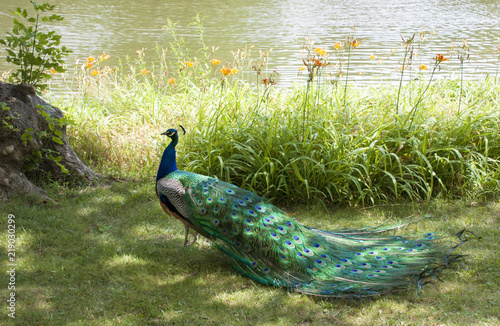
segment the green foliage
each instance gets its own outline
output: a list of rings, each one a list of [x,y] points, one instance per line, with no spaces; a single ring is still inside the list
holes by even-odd
[[[7,33],[4,39],[0,39],[0,44],[6,45],[7,56],[6,61],[18,66],[17,70],[13,72],[9,78],[13,82],[18,82],[32,85],[40,90],[46,89],[47,85],[45,81],[52,78],[52,72],[63,72],[67,70],[63,67],[64,62],[63,58],[72,52],[64,46],[59,48],[61,36],[56,34],[55,31],[44,32],[40,30],[42,23],[58,22],[64,20],[61,16],[56,14],[46,15],[54,9],[56,5],[50,5],[46,3],[38,6],[33,0],[31,2],[36,12],[35,17],[29,16],[26,9],[17,8],[13,13],[17,16],[24,19],[24,23],[15,18],[13,20],[14,27],[11,32]]]
[[[411,109],[402,113],[400,125],[394,125],[389,102],[373,106],[369,105],[379,96],[377,91],[366,93],[356,98],[351,95],[351,103],[357,102],[357,108],[351,108],[351,118],[346,120],[341,112],[328,103],[335,103],[335,98],[329,97],[330,91],[319,90],[323,104],[318,107],[310,105],[306,108],[309,112],[304,138],[302,131],[302,114],[298,109],[303,91],[293,96],[286,95],[267,111],[252,110],[248,107],[234,112],[235,102],[230,94],[226,94],[227,100],[217,113],[219,117],[217,128],[209,113],[203,113],[200,122],[186,127],[192,132],[185,139],[185,155],[181,155],[182,162],[187,170],[228,180],[265,196],[288,202],[324,200],[322,201],[368,205],[399,200],[428,200],[435,196],[492,196],[500,190],[498,179],[500,168],[500,138],[498,134],[498,108],[490,107],[479,113],[471,109],[466,116],[444,115],[434,106],[422,107],[417,114]],[[440,97],[435,93],[447,85],[437,84],[432,91],[435,98]],[[333,95],[340,99],[343,94],[339,92]]]
[[[43,144],[45,139],[48,139],[53,142],[62,145],[64,144],[61,138],[63,135],[61,128],[66,125],[70,125],[71,120],[66,117],[60,118],[52,118],[46,111],[46,107],[41,105],[37,105],[37,112],[42,115],[48,124],[51,134],[50,134],[43,130],[36,133],[36,138]],[[38,149],[33,151],[31,156],[28,159],[27,171],[31,171],[38,170],[39,163],[44,159],[50,160],[60,167],[61,171],[66,174],[69,172],[64,165],[59,162],[63,159],[58,152],[48,148],[42,147],[44,148]],[[27,128],[21,137],[21,139],[27,146],[27,142],[32,140],[35,132],[32,128]]]
[[[141,78],[117,74],[109,79],[118,82],[108,83],[102,78],[98,91],[107,97],[95,96],[89,91],[83,98],[72,98],[66,112],[78,122],[70,138],[77,153],[102,172],[118,176],[122,174],[143,178],[155,173],[166,139],[159,135],[166,129],[181,124],[187,128],[187,136],[182,136],[178,148],[179,168],[229,181],[267,197],[290,203],[316,201],[361,205],[404,200],[425,201],[437,196],[456,197],[494,197],[500,189],[500,136],[498,132],[498,102],[500,86],[491,79],[479,82],[464,82],[462,108],[458,111],[459,82],[443,81],[426,84],[411,84],[399,90],[396,86],[356,90],[350,86],[347,93],[351,113],[347,118],[343,109],[344,90],[333,86],[314,87],[309,90],[305,87],[287,91],[271,89],[268,97],[252,90],[244,83],[227,81],[223,89],[218,82],[201,90],[179,78],[176,91],[158,89]],[[400,93],[399,115],[394,114],[398,93]]]
[[[29,172],[32,171],[39,171],[39,165],[42,160],[45,159],[49,160],[55,163],[60,168],[62,173],[68,174],[69,172],[64,165],[60,163],[63,157],[59,155],[58,156],[59,152],[45,148],[41,148],[43,149],[33,151],[31,156],[28,158],[28,162],[26,170]]]
[[[46,109],[47,108],[41,105],[37,105],[38,110],[36,111],[39,113],[43,116],[48,124],[50,130],[53,134],[51,137],[52,141],[59,144],[63,145],[63,143],[61,138],[63,134],[61,128],[66,125],[70,124],[70,119],[64,116],[65,117],[59,118],[53,118],[45,111]]]
[[[0,109],[1,107],[2,111],[0,111],[2,126],[4,128],[8,131],[11,132],[18,131],[18,129],[13,126],[10,122],[10,121],[15,119],[15,117],[9,116],[4,116],[5,112],[10,111],[10,109],[5,102],[0,102]]]
[[[37,105],[37,112],[43,116],[48,125],[50,132],[44,131],[38,131],[35,135],[35,130],[32,128],[26,128],[21,136],[21,139],[25,146],[35,137],[42,144],[42,148],[33,150],[31,154],[27,159],[26,171],[38,171],[40,162],[43,160],[48,160],[54,162],[61,170],[65,174],[69,173],[65,166],[61,163],[62,157],[60,153],[43,145],[47,139],[52,142],[62,145],[64,144],[61,138],[63,135],[61,128],[72,123],[72,121],[66,117],[60,118],[52,118],[46,111],[47,108],[41,105]],[[8,132],[20,131],[12,125],[9,121],[17,118],[15,117],[9,116],[11,117],[2,117],[2,126],[7,129]],[[8,111],[11,109],[4,103],[0,102],[1,113]]]

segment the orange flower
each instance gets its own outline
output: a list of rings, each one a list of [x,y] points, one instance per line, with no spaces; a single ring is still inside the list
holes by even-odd
[[[57,72],[54,68],[50,68],[50,72],[53,74],[56,74]]]
[[[94,62],[95,61],[95,57],[91,56],[87,58],[86,61],[90,63]]]
[[[326,52],[327,51],[323,48],[324,49],[320,48],[315,48],[314,51],[315,52],[320,55],[323,56]]]
[[[145,69],[141,69],[141,74],[144,75],[148,74],[150,72],[148,70],[144,68]]]
[[[184,62],[185,65],[189,67],[193,67],[195,64],[196,63],[188,60]]]
[[[338,50],[340,49],[341,45],[340,43],[336,42],[334,45],[335,49]]]
[[[103,62],[104,61],[110,58],[110,56],[108,54],[104,53],[100,56],[100,58]]]
[[[100,73],[98,70],[93,69],[91,72],[91,75],[96,76]]]
[[[370,56],[370,57],[372,61],[375,57],[374,54],[373,54]]]
[[[276,83],[273,78],[265,78],[263,79],[262,80],[262,84],[267,85],[275,85]]]
[[[307,68],[303,66],[299,67],[300,72],[301,71],[303,71]]]
[[[230,68],[225,67],[219,70],[224,76],[226,76],[230,75],[232,71],[231,70]]]
[[[446,61],[450,62],[449,61],[449,59],[444,57],[443,55],[437,54],[436,57],[436,62],[439,63]]]
[[[214,67],[215,67],[222,61],[218,59],[213,59],[211,60],[210,61],[211,65]]]
[[[316,59],[312,59],[313,63],[314,61],[314,66],[316,67],[320,67],[328,65],[327,64],[321,61]]]
[[[89,61],[86,65],[87,68],[89,68],[93,67],[93,64],[90,62]]]
[[[421,70],[428,70],[428,67],[424,64],[423,64],[418,68]]]
[[[176,81],[174,77],[173,77],[169,79],[168,78],[168,82],[170,85],[174,85]]]
[[[237,68],[233,68],[231,71],[231,73],[235,74],[239,71],[238,70]]]
[[[357,42],[357,39],[354,39],[351,43],[352,47],[355,48],[361,44],[358,40]]]

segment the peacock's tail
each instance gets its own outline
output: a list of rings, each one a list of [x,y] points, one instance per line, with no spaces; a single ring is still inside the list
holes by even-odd
[[[261,283],[274,285],[313,295],[332,297],[347,297],[370,296],[405,288],[411,284],[423,286],[445,269],[451,266],[461,256],[451,253],[452,248],[447,248],[446,239],[430,232],[420,237],[405,238],[398,236],[382,236],[387,229],[381,228],[334,231],[324,231],[304,226],[270,203],[253,193],[216,179],[188,172],[177,170],[160,179],[157,184],[158,192],[166,197],[180,215],[191,227],[213,241],[214,245],[234,260],[234,267],[241,273]],[[458,236],[461,241],[462,232]]]

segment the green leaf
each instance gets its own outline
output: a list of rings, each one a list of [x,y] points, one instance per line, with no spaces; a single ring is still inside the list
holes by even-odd
[[[54,14],[50,16],[49,19],[51,21],[62,21],[63,19],[63,17],[59,15],[55,14]]]
[[[24,133],[21,137],[22,142],[23,140],[24,145],[27,145],[27,141],[31,141],[33,139],[32,134],[28,133]]]
[[[51,154],[50,154],[46,157],[49,159],[55,162],[60,162],[62,160],[62,156],[55,157]],[[56,153],[58,152],[50,151],[52,153]]]
[[[41,57],[37,57],[32,54],[33,53],[27,53],[24,57],[26,63],[31,64],[37,66],[43,65],[44,61]]]
[[[25,28],[24,24],[20,23],[15,17],[13,20],[14,25],[18,27],[18,28],[23,27],[24,27],[25,30]]]
[[[37,105],[37,109],[38,108],[42,110],[37,110],[43,117],[47,119],[48,118],[50,118],[49,114],[45,111],[45,107],[41,105]]]
[[[291,163],[291,164],[295,174],[299,180],[303,182],[305,181],[301,174],[300,173],[298,168],[295,162],[296,161],[292,162]]]
[[[65,166],[59,163],[56,164],[61,168],[61,172],[65,174],[68,174],[69,172],[70,171],[66,169]]]
[[[53,141],[59,144],[64,145],[63,140],[62,142],[61,138],[54,136],[52,138]]]

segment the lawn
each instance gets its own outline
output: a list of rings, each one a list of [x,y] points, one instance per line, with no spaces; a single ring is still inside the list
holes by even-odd
[[[188,247],[182,247],[184,230],[180,222],[163,214],[154,193],[154,181],[102,182],[94,187],[80,188],[52,185],[47,189],[54,202],[39,203],[34,199],[19,197],[2,205],[0,227],[2,256],[7,258],[7,216],[14,213],[16,222],[16,312],[15,325],[321,325],[500,325],[500,262],[498,252],[500,205],[495,201],[476,202],[433,200],[425,204],[398,204],[359,208],[292,207],[287,209],[293,217],[307,225],[327,229],[394,223],[402,219],[430,216],[397,232],[401,234],[422,233],[432,229],[451,234],[465,227],[477,236],[460,247],[458,251],[466,255],[455,270],[448,271],[442,279],[423,288],[422,292],[410,291],[369,299],[357,300],[328,300],[293,293],[256,283],[232,270],[230,261],[203,239]],[[1,276],[3,298],[8,297],[8,274]],[[7,315],[6,302],[0,319],[2,324],[15,324]],[[2,260],[2,270],[7,270],[6,260]]]

